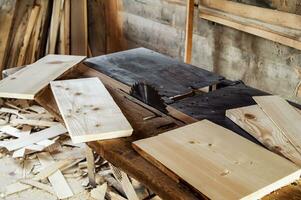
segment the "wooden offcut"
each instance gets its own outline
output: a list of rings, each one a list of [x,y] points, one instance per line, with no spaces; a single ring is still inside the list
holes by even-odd
[[[270,119],[261,109],[258,105],[253,105],[251,106],[243,107],[232,109],[226,111],[226,116],[251,135],[259,141],[266,147],[270,150],[274,152],[284,156],[299,166],[301,166],[301,155],[292,144],[281,131]]]
[[[35,95],[42,89],[49,84],[49,82],[57,78],[69,69],[82,61],[86,57],[80,56],[53,55],[47,55],[45,57],[30,65],[28,65],[12,75],[0,81],[0,97],[10,98],[29,99],[34,99]]]
[[[134,146],[139,152],[143,156],[151,162],[160,163],[170,170],[197,190],[211,199],[259,199],[273,191],[299,179],[301,171],[297,166],[283,158],[245,139],[230,131],[207,120],[204,120],[190,125],[167,132],[154,137],[134,142]]]
[[[299,153],[301,153],[301,128],[300,124],[301,120],[301,114],[294,108],[285,100],[278,96],[263,96],[259,97],[252,97],[271,120],[280,130],[285,136],[294,146]]]
[[[85,79],[77,79],[51,82],[51,88],[60,111],[73,142],[78,143],[98,140],[129,136],[132,134],[132,128],[120,109],[114,101],[107,90],[98,78],[87,78]]]

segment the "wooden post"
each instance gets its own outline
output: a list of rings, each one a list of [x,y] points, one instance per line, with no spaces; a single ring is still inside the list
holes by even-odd
[[[192,46],[193,30],[193,26],[194,8],[194,0],[187,0],[187,5],[186,20],[186,24],[185,41],[185,51],[184,62],[187,63],[191,63]]]

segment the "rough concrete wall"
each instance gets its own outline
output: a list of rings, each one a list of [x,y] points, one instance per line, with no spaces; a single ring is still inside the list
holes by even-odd
[[[300,99],[295,98],[294,91],[300,80],[295,70],[301,67],[301,56],[300,51],[245,33],[220,25],[200,19],[197,15],[196,9],[193,42],[193,49],[192,64],[220,74],[231,80],[243,80],[246,84],[259,89],[286,97],[300,102]],[[179,59],[183,61],[184,47],[184,42],[185,18],[186,10],[185,6],[180,4],[170,3],[164,0],[123,0],[123,12],[121,13],[123,18],[124,33],[130,47],[143,46],[163,53]]]

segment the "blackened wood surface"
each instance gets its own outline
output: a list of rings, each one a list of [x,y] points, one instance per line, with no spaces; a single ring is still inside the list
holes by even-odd
[[[267,95],[267,93],[261,91],[247,86],[242,83],[238,83],[238,84],[225,87],[208,93],[198,94],[178,101],[170,105],[180,111],[198,120],[207,119],[233,131],[238,134],[258,144],[260,144],[257,140],[250,135],[225,116],[226,109],[231,109],[256,104],[252,97],[252,96],[256,96]]]
[[[219,82],[223,77],[197,67],[183,63],[171,58],[145,48],[138,48],[130,50],[111,54],[87,59],[84,63],[90,67],[107,75],[125,84],[130,86],[139,81],[143,81],[155,87],[163,98],[166,97],[171,97],[188,93],[195,89],[213,85]]]

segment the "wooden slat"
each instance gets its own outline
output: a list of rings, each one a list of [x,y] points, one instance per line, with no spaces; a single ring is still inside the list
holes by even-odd
[[[34,99],[34,96],[42,89],[51,81],[57,78],[61,75],[66,71],[75,65],[81,62],[85,57],[81,56],[74,56],[52,55],[48,55],[43,58],[32,64],[20,70],[14,74],[0,81],[0,97],[12,98],[29,99]]]
[[[299,15],[289,13],[271,9],[259,7],[231,1],[225,0],[201,0],[201,5],[203,5],[207,7],[219,10],[232,14],[243,17],[258,20],[263,22],[280,26],[282,26],[294,29],[301,29],[301,16]]]
[[[51,82],[51,88],[52,90],[62,116],[66,125],[73,142],[76,143],[121,137],[130,136],[132,133],[132,128],[131,126],[102,83],[98,78],[88,78],[84,79],[79,79]]]
[[[261,27],[254,25],[247,24],[228,17],[217,14],[207,10],[201,10],[200,15],[201,18],[218,23],[244,32],[276,42],[293,48],[301,50],[301,41],[299,41],[295,38],[290,36],[264,29]]]
[[[49,33],[49,37],[48,37],[46,53],[49,54],[54,54],[55,52],[56,45],[58,36],[58,32],[64,6],[64,0],[57,0],[53,2],[53,6],[51,20],[50,28]]]
[[[301,120],[301,116],[299,112],[294,108],[285,100],[278,96],[264,96],[260,97],[252,97],[271,120],[281,131],[290,142],[292,143],[299,153],[301,153],[301,128],[300,124]]]
[[[193,29],[194,5],[194,0],[187,0],[186,11],[187,9],[186,18],[186,23],[185,40],[185,49],[184,62],[189,64],[191,63],[192,49],[193,33]]]
[[[7,148],[10,151],[14,150],[31,145],[31,144],[36,143],[42,141],[46,139],[52,138],[65,133],[68,131],[64,128],[64,126],[60,124],[43,130],[35,133],[33,133],[30,135],[26,136],[13,140],[9,141],[5,141],[1,143],[1,146],[3,146]]]
[[[232,109],[226,111],[226,116],[254,137],[259,141],[266,147],[272,151],[279,154],[284,156],[292,161],[297,165],[301,166],[301,155],[295,148],[292,144],[279,129],[260,108],[257,104],[250,106]]]
[[[297,166],[283,158],[245,139],[230,131],[207,120],[205,120],[170,131],[154,137],[134,142],[134,146],[139,149],[142,156],[146,154],[146,158],[151,157],[161,163],[199,191],[211,199],[258,199],[275,190],[299,179],[301,171]]]
[[[60,170],[57,170],[57,171],[48,177],[48,179],[52,186],[55,193],[59,199],[64,199],[73,196],[73,193],[67,182],[62,173]],[[47,152],[45,152],[37,154],[39,160],[43,167],[46,167],[51,164],[55,162],[51,155]]]
[[[88,30],[87,13],[87,0],[78,0],[76,1],[71,1],[71,45],[71,54],[74,55],[88,55],[88,33],[87,28]]]
[[[24,37],[23,42],[19,55],[18,59],[17,66],[20,66],[24,64],[25,62],[26,56],[26,52],[28,48],[34,27],[36,25],[36,21],[38,17],[38,15],[40,11],[40,6],[34,6],[31,12],[30,16],[28,20],[29,20],[28,25],[27,25]]]

